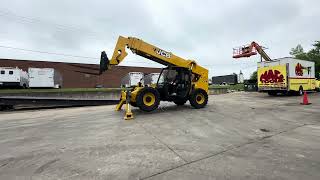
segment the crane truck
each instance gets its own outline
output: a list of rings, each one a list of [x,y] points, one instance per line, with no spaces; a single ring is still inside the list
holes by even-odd
[[[141,110],[149,112],[158,108],[160,101],[168,101],[173,102],[177,105],[183,105],[188,101],[190,102],[191,106],[197,109],[205,107],[208,101],[208,70],[205,68],[199,65],[193,60],[188,60],[143,41],[143,40],[133,37],[125,37],[119,36],[111,59],[109,59],[105,51],[101,52],[100,65],[100,74],[107,70],[113,66],[117,65],[123,61],[127,55],[126,49],[130,49],[133,53],[152,61],[156,62],[165,66],[166,67],[162,69],[156,84],[153,86],[145,86],[140,83],[129,90],[125,88],[121,93],[120,103],[115,107],[118,112],[125,103],[128,116],[126,114],[125,118],[131,118],[132,114],[130,111],[130,105],[137,107]]]
[[[249,57],[257,54],[258,52],[261,56],[261,60],[258,64],[257,76],[258,86],[258,91],[266,92],[270,95],[277,95],[278,93],[285,94],[292,94],[303,95],[303,91],[312,91],[316,89],[315,68],[314,62],[296,59],[294,58],[288,57],[276,59],[271,59],[264,50],[264,48],[257,43],[253,42],[249,45],[240,47],[233,50],[233,58],[238,58]]]

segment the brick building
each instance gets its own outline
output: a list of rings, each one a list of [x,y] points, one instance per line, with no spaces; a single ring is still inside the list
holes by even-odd
[[[59,62],[37,61],[24,60],[4,59],[0,59],[0,67],[17,67],[26,71],[29,67],[38,68],[53,68],[58,71],[62,75],[63,81],[63,88],[93,88],[99,85],[106,87],[116,88],[120,87],[121,78],[125,76],[129,72],[142,72],[146,74],[150,73],[159,72],[161,71],[161,68],[134,67],[128,66],[115,66],[110,69],[106,72],[99,76],[99,64],[87,64],[71,63]]]

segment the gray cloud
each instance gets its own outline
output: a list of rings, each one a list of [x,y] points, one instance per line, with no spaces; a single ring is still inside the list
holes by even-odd
[[[0,45],[10,46],[37,50],[94,57],[98,58],[101,50],[112,53],[118,35],[131,36],[136,36],[162,48],[173,52],[182,57],[198,60],[200,64],[207,66],[210,70],[210,75],[217,75],[238,72],[241,68],[247,75],[256,68],[255,63],[259,60],[258,56],[249,59],[237,60],[232,59],[232,47],[248,43],[254,40],[268,47],[268,53],[274,58],[288,56],[290,48],[300,43],[307,49],[316,40],[320,40],[318,31],[320,24],[316,22],[320,17],[318,9],[320,2],[316,0],[311,0],[307,3],[302,0],[277,0],[261,1],[247,0],[211,1],[207,0],[199,1],[184,1],[180,0],[176,1],[165,0],[159,1],[144,0],[136,1],[125,0],[115,1],[104,1],[94,0],[90,1],[62,0],[49,1],[43,0],[31,0],[27,1],[11,0],[2,0],[0,10]],[[0,57],[11,58],[90,63],[98,63],[98,59],[81,59],[51,55],[40,54],[0,48]],[[131,54],[123,65],[139,65],[156,66],[155,64]]]

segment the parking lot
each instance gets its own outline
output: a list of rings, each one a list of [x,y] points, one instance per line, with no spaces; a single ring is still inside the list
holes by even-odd
[[[309,99],[313,104],[306,106],[300,105],[302,97],[292,96],[271,97],[263,93],[252,93],[240,92],[221,95],[210,96],[208,106],[203,109],[194,109],[189,105],[179,106],[169,103],[163,103],[159,109],[151,113],[143,113],[137,109],[133,109],[135,119],[130,121],[123,120],[124,112],[114,112],[114,106],[104,106],[8,112],[0,112],[0,179],[171,179],[306,179],[320,179],[320,93],[309,94]]]

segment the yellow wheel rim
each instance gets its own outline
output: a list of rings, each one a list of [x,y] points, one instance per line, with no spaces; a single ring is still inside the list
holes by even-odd
[[[143,102],[146,106],[150,106],[154,105],[155,101],[155,95],[153,93],[147,92],[149,93],[144,94],[143,98]]]
[[[201,93],[200,93],[196,95],[196,100],[197,104],[203,104],[205,101],[205,96]]]

